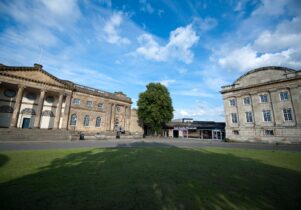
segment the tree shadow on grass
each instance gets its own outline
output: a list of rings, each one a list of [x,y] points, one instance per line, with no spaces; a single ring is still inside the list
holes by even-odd
[[[4,166],[9,160],[9,159],[6,155],[0,154],[0,167]]]
[[[175,147],[175,146],[170,144],[157,142],[150,142],[138,141],[140,142],[124,143],[120,143],[115,147],[153,147],[151,148],[158,147]]]
[[[141,209],[145,210],[168,209],[291,209],[300,209],[301,205],[300,186],[301,180],[300,173],[290,170],[271,166],[246,158],[239,158],[229,154],[219,154],[202,150],[196,150],[176,148],[138,148],[93,149],[68,155],[63,158],[55,159],[49,166],[39,169],[42,171],[0,184],[0,198],[2,209],[117,209]]]

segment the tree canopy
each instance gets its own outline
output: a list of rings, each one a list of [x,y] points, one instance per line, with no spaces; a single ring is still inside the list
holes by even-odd
[[[150,83],[146,86],[147,90],[139,95],[139,99],[137,103],[138,107],[137,113],[140,123],[145,127],[158,134],[165,123],[170,121],[173,117],[173,110],[172,101],[168,89],[163,85],[159,83]]]

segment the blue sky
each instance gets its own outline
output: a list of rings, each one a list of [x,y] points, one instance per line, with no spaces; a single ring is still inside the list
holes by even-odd
[[[173,101],[175,118],[192,117],[197,120],[207,120],[224,121],[222,98],[219,92],[221,86],[230,84],[243,73],[258,67],[270,65],[278,65],[301,70],[301,1],[295,0],[190,0],[181,1],[163,0],[117,0],[22,0],[0,0],[0,62],[7,65],[33,66],[33,63],[41,63],[47,71],[62,79],[67,79],[81,84],[111,92],[122,91],[132,98],[135,108],[138,96],[149,82],[160,82],[168,87]]]

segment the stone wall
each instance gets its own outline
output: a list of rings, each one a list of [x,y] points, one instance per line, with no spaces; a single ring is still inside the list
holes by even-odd
[[[274,70],[266,69],[259,72],[255,72],[251,74],[247,74],[246,78],[241,78],[234,83],[231,87],[227,86],[221,91],[223,95],[225,113],[226,129],[226,137],[235,141],[247,141],[286,142],[301,142],[301,76],[298,71],[293,72],[290,69],[289,74],[296,75],[287,77],[287,70]],[[285,120],[283,110],[288,108],[292,110],[292,120]],[[263,110],[270,110],[271,114],[271,122],[264,122]],[[246,112],[251,112],[253,117],[253,122],[246,122]],[[280,96],[280,92],[288,92],[288,100],[281,100]],[[238,117],[238,122],[232,124],[231,113],[236,113]],[[268,102],[261,102],[260,97],[261,94],[267,94]],[[251,103],[246,105],[243,101],[245,97],[250,97]],[[230,105],[230,99],[234,99],[236,102],[235,106]],[[275,73],[271,77],[271,72]]]

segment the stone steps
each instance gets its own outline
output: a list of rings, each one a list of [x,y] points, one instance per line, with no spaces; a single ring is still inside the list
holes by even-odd
[[[27,129],[7,128],[1,128],[0,131],[0,141],[40,141],[59,140],[66,141],[71,140],[71,134],[69,131],[65,130],[59,130],[35,129]]]

